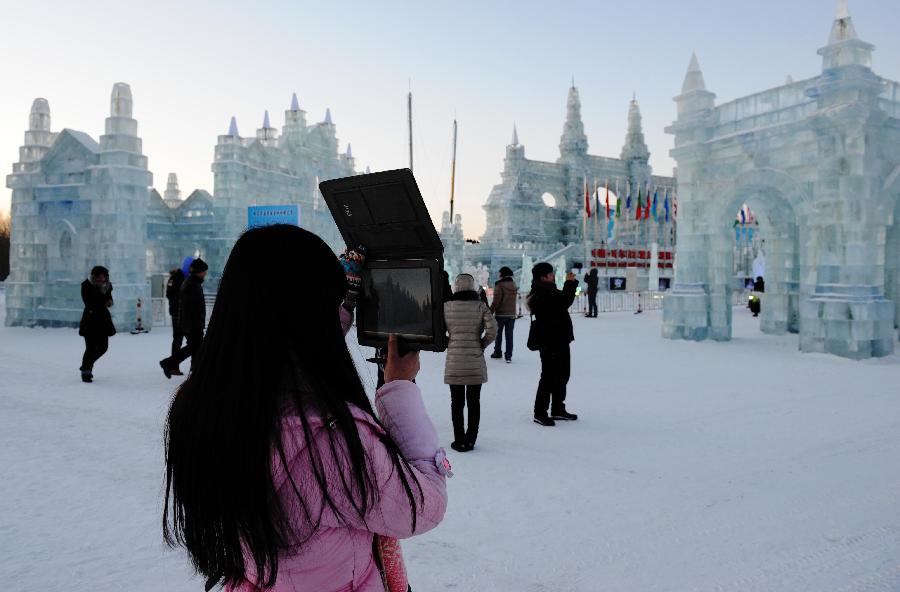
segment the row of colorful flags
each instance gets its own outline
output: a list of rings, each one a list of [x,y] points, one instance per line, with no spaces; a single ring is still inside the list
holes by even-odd
[[[668,222],[677,216],[677,197],[673,194],[670,198],[668,186],[664,190],[662,197],[657,186],[651,193],[651,188],[648,183],[644,192],[640,185],[634,203],[635,208],[634,215],[634,220],[647,220],[652,219],[658,222],[662,214],[659,210],[664,211],[664,221]],[[604,183],[605,197],[605,212],[607,220],[621,218],[623,213],[622,206],[624,201],[626,214],[632,211],[632,189],[630,183],[627,184],[626,196],[624,200],[619,196],[618,180],[615,186],[614,205],[610,203],[610,197],[609,180]],[[586,218],[600,216],[600,212],[604,209],[601,205],[601,188],[595,183],[593,194],[596,207],[592,210],[592,201],[586,177],[584,183],[584,211]]]

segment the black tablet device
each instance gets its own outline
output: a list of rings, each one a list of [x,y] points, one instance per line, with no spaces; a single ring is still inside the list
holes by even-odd
[[[367,248],[366,263],[362,271],[362,288],[357,314],[357,331],[359,343],[366,346],[385,347],[390,333],[398,334],[407,349],[442,351],[446,348],[446,334],[443,315],[443,247],[412,173],[408,168],[325,181],[318,186],[347,245],[351,248],[361,244]]]

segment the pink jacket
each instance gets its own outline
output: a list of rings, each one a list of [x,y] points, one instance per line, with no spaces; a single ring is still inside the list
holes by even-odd
[[[372,555],[373,534],[379,534],[397,538],[407,538],[431,530],[442,520],[447,504],[443,450],[439,448],[436,431],[426,412],[419,387],[408,381],[395,381],[384,386],[376,393],[375,406],[380,419],[410,465],[422,488],[424,504],[419,499],[416,529],[412,531],[409,500],[387,450],[379,437],[384,432],[364,410],[351,406],[361,441],[373,468],[380,495],[378,506],[371,509],[363,522],[359,519],[350,500],[343,496],[339,475],[349,474],[349,462],[330,462],[328,428],[320,417],[308,418],[313,435],[313,445],[318,448],[327,480],[335,485],[328,488],[350,526],[342,524],[328,507],[323,510],[319,526],[300,553],[285,552],[280,556],[277,580],[272,592],[383,592],[384,588]],[[290,518],[299,525],[305,522],[288,477],[289,472],[309,508],[318,512],[321,499],[313,477],[300,418],[288,416],[282,419],[287,471],[278,457],[273,459],[273,473],[276,487]],[[246,583],[231,592],[252,592],[257,588]],[[345,329],[349,327],[349,317],[341,311]],[[338,449],[337,459],[345,459]]]

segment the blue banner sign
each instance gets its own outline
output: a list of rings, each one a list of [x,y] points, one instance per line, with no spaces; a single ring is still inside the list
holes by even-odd
[[[300,208],[298,204],[290,204],[286,205],[248,206],[248,228],[252,228],[277,224],[287,224],[296,226],[300,226]]]

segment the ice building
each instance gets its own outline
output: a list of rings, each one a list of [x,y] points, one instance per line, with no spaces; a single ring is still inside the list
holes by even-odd
[[[183,199],[176,174],[169,174],[163,194],[152,188],[152,178],[132,114],[132,93],[127,84],[117,83],[113,88],[105,132],[98,142],[76,130],[51,131],[49,103],[44,99],[34,100],[20,157],[6,183],[12,190],[11,274],[6,283],[7,324],[30,326],[77,326],[82,310],[79,286],[94,264],[109,267],[115,288],[113,318],[120,331],[134,328],[138,298],[144,303],[143,323],[148,325],[151,296],[161,297],[162,277],[187,256],[201,256],[210,262],[212,290],[234,241],[247,226],[248,206],[299,204],[301,225],[319,234],[338,251],[343,243],[317,188],[318,181],[355,174],[350,145],[340,154],[331,112],[326,110],[324,121],[310,125],[294,94],[280,134],[271,124],[267,111],[261,126],[252,137],[241,137],[233,117],[226,134],[218,137],[212,169],[214,174],[214,194],[198,189]]]
[[[900,288],[900,84],[878,76],[872,69],[873,46],[859,38],[845,2],[841,2],[826,45],[819,50],[823,69],[815,76],[720,104],[707,86],[696,55],[692,57],[677,102],[677,119],[667,130],[674,136],[679,185],[679,225],[674,288],[664,301],[663,335],[668,338],[729,340],[732,329],[731,292],[736,288],[731,244],[734,213],[746,202],[756,212],[765,244],[766,288],[762,309],[762,330],[771,333],[799,332],[799,348],[807,352],[825,352],[858,359],[890,354],[895,347]]]
[[[590,155],[582,118],[579,92],[574,82],[568,91],[565,120],[559,144],[559,157],[554,163],[527,159],[515,125],[506,153],[500,184],[493,187],[485,203],[486,229],[478,244],[466,245],[464,258],[485,264],[493,271],[504,265],[519,270],[526,260],[552,260],[564,268],[577,264],[601,267],[601,275],[625,274],[617,266],[640,272],[640,282],[632,282],[632,287],[648,287],[651,244],[671,244],[674,239],[674,216],[664,213],[663,199],[674,200],[675,181],[673,177],[654,175],[649,164],[650,152],[645,142],[639,105],[635,98],[629,102],[625,142],[618,158]],[[622,201],[617,213],[617,199]]]

